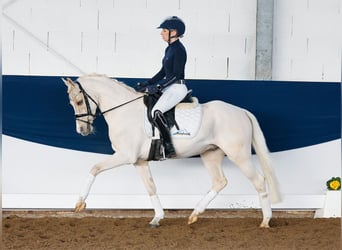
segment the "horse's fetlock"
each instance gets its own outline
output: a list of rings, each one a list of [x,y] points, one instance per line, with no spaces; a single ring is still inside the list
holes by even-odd
[[[222,188],[226,187],[226,186],[228,182],[226,178],[224,178],[221,180],[222,186]]]
[[[221,180],[214,184],[213,189],[214,190],[217,192],[221,191],[225,186],[226,188],[226,186],[228,182],[226,178],[225,177],[221,179]]]
[[[260,192],[259,194],[260,198],[264,199],[267,198],[268,198],[268,192]]]
[[[102,170],[100,166],[95,166],[91,169],[90,174],[92,174],[95,178]]]

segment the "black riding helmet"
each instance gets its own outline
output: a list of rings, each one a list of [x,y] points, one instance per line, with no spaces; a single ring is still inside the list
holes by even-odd
[[[169,33],[169,42],[170,44],[170,39],[176,37],[182,37],[185,32],[185,25],[183,21],[179,18],[177,16],[173,16],[168,18],[161,23],[158,28],[170,30],[175,30],[177,31],[177,35],[172,37],[171,38]]]

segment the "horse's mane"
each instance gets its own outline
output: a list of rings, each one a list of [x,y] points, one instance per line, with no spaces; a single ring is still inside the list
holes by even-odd
[[[107,81],[114,82],[124,88],[133,93],[137,93],[135,89],[129,86],[123,82],[118,80],[114,78],[111,78],[104,74],[99,74],[93,73],[91,74],[86,75],[79,77],[82,78],[95,78],[102,79]]]
[[[111,79],[111,80],[116,82],[118,84],[127,89],[128,91],[136,93],[136,90],[132,87],[128,86],[128,85],[121,81],[119,81],[116,79]]]

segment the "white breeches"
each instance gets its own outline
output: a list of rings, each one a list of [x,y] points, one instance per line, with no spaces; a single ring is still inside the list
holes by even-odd
[[[188,89],[187,88],[185,84],[182,84],[174,83],[163,90],[163,94],[162,95],[154,106],[151,112],[152,116],[153,117],[155,110],[159,110],[163,113],[167,112],[169,110],[175,106],[181,101],[182,101],[187,94]]]

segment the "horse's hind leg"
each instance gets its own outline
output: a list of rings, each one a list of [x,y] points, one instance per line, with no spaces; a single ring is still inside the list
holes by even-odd
[[[231,158],[231,160],[236,164],[252,183],[258,193],[259,198],[261,205],[263,216],[263,220],[261,224],[260,223],[260,227],[267,228],[269,227],[269,222],[272,216],[272,212],[268,193],[266,191],[266,184],[265,179],[257,170],[253,164],[251,159],[251,155],[247,153],[246,152],[246,157],[241,157]]]
[[[206,151],[200,155],[204,164],[209,172],[212,181],[212,185],[211,189],[202,199],[197,205],[190,216],[188,222],[189,225],[197,221],[199,214],[203,213],[209,204],[226,185],[227,181],[224,175],[221,165],[223,159],[225,155],[221,149],[217,148],[218,149]]]
[[[156,193],[156,187],[151,174],[149,166],[147,161],[146,161],[141,160],[134,164],[140,175],[142,179],[147,191],[150,196],[151,201],[154,208],[155,214],[154,218],[151,220],[150,225],[153,227],[159,226],[159,221],[164,218],[164,212],[158,197]]]

